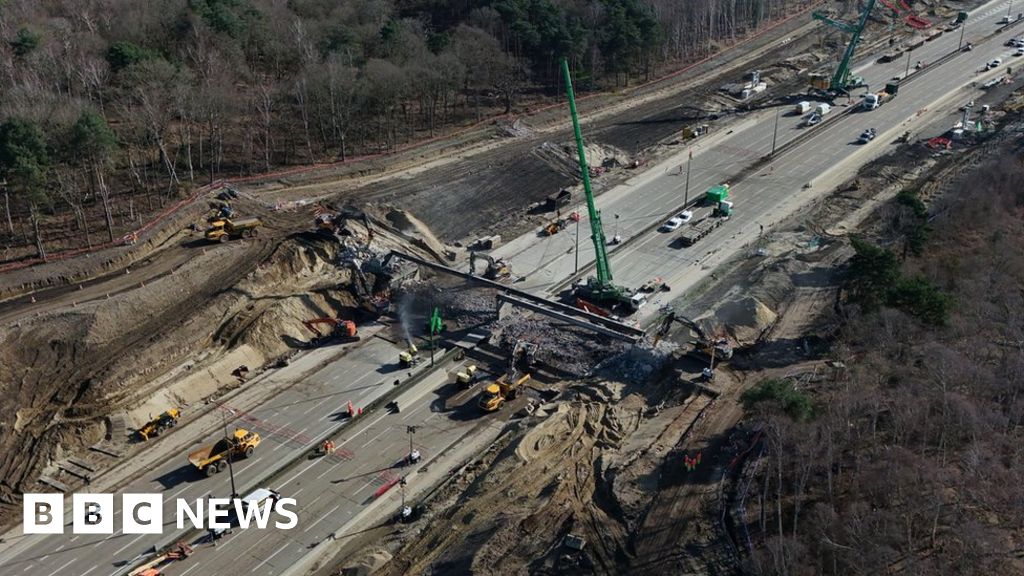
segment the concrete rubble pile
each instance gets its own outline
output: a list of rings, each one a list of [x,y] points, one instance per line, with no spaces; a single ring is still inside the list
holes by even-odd
[[[629,344],[602,336],[592,332],[539,317],[529,317],[514,313],[496,322],[491,329],[496,333],[500,333],[500,345],[511,352],[518,340],[524,340],[538,345],[537,360],[577,377],[584,377],[590,375],[598,364],[609,357],[623,353],[629,349]]]
[[[655,372],[671,361],[674,351],[679,347],[672,342],[664,341],[655,346],[645,343],[639,344],[601,362],[597,367],[597,371],[612,379],[635,383],[643,383]]]
[[[497,319],[495,290],[471,286],[461,282],[452,285],[440,286],[433,283],[416,282],[406,284],[396,291],[396,300],[416,302],[420,313],[427,314],[435,307],[439,308],[443,319],[450,329],[458,329],[478,326],[489,323]]]

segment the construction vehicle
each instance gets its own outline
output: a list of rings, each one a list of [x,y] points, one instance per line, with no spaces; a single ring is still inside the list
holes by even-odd
[[[562,189],[556,194],[547,196],[543,201],[533,203],[528,206],[528,213],[534,213],[551,212],[570,204],[572,196],[571,192],[567,189]]]
[[[851,72],[851,63],[870,15],[876,3],[876,0],[866,0],[857,24],[851,24],[835,20],[823,12],[816,11],[811,14],[813,18],[821,21],[830,26],[850,34],[850,40],[845,50],[840,62],[829,83],[828,90],[832,95],[845,94],[854,88],[865,85],[861,77],[853,76]]]
[[[637,311],[631,299],[632,291],[614,284],[612,272],[607,254],[607,240],[601,224],[601,216],[596,207],[590,181],[590,176],[574,96],[567,59],[561,58],[561,65],[567,93],[585,195],[591,229],[591,239],[595,248],[596,277],[589,277],[585,282],[574,284],[574,295],[601,306],[613,308],[625,308],[628,313]]]
[[[476,373],[478,369],[476,365],[469,365],[456,374],[456,384],[461,388],[470,388],[476,379]]]
[[[730,187],[728,183],[726,183],[711,187],[705,194],[705,204],[711,206],[717,206],[720,202],[728,199]]]
[[[470,270],[471,274],[476,274],[476,258],[483,258],[487,263],[487,267],[484,272],[483,277],[490,280],[497,280],[507,278],[511,276],[511,268],[509,264],[502,259],[496,259],[490,255],[471,251],[470,254]]]
[[[684,127],[681,132],[682,139],[689,140],[708,133],[710,128],[706,123],[701,125]]]
[[[725,222],[727,218],[721,218],[707,217],[695,223],[691,226],[683,230],[679,237],[681,243],[685,246],[691,246],[714,230]]]
[[[354,342],[359,340],[356,324],[349,320],[342,320],[337,318],[324,317],[304,321],[302,324],[316,335],[307,343],[308,348],[317,347],[328,341],[339,343],[345,343]],[[318,324],[326,324],[331,326],[331,332],[325,335],[317,327]]]
[[[419,364],[422,360],[417,348],[414,344],[411,344],[407,350],[400,352],[399,359],[400,366],[404,368],[409,368]]]
[[[160,568],[177,561],[184,560],[193,554],[193,547],[182,541],[175,544],[156,555],[153,560],[139,566],[128,573],[128,576],[159,576],[163,574]]]
[[[262,440],[258,433],[239,428],[235,430],[232,436],[220,439],[215,444],[204,447],[189,454],[188,461],[207,476],[211,476],[227,467],[228,460],[241,456],[250,457]]]
[[[867,111],[874,110],[895,96],[898,92],[899,84],[895,82],[891,82],[886,84],[885,90],[877,93],[871,93],[864,95],[861,104],[862,109]]]
[[[157,436],[166,430],[175,426],[180,418],[181,414],[180,409],[173,408],[164,412],[157,417],[149,421],[138,430],[138,434],[141,438],[144,441]]]
[[[565,218],[559,218],[544,226],[543,230],[546,236],[552,236],[565,229],[568,225],[569,219]]]
[[[525,382],[529,381],[531,374],[526,374],[511,382],[507,381],[505,376],[497,380],[485,388],[480,397],[478,403],[479,408],[485,412],[493,412],[499,410],[504,404],[508,400],[514,399]]]
[[[205,233],[205,239],[212,241],[226,242],[229,239],[244,238],[253,237],[258,235],[258,229],[262,224],[260,219],[256,217],[233,220],[228,218],[224,218],[213,221],[210,228]]]
[[[691,351],[700,355],[711,358],[712,366],[715,360],[728,360],[732,358],[734,351],[725,338],[711,338],[707,336],[697,323],[677,314],[674,310],[669,310],[667,314],[663,317],[662,322],[652,342],[655,347],[669,332],[673,323],[676,322],[688,328],[697,335],[697,339],[688,341],[693,347]]]
[[[639,292],[644,293],[652,293],[660,291],[666,292],[670,291],[670,287],[659,277],[657,277],[640,286]]]

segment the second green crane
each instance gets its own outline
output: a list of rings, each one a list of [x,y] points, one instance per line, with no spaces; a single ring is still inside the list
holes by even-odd
[[[577,295],[599,306],[614,308],[624,308],[630,312],[636,311],[638,304],[630,290],[612,283],[612,274],[606,248],[607,243],[601,223],[600,214],[596,207],[590,181],[589,172],[577,112],[567,59],[561,58],[561,66],[569,103],[583,184],[586,198],[591,231],[591,238],[595,246],[596,277],[589,277],[586,282],[576,285],[575,290]]]

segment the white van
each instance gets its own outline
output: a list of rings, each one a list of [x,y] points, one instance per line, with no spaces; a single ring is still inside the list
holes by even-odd
[[[830,105],[826,103],[819,103],[815,108],[815,113],[821,116],[823,116],[828,113],[831,109]]]
[[[802,115],[807,113],[811,110],[811,106],[810,102],[806,101],[802,101],[796,104],[795,111],[798,115]]]
[[[260,506],[266,501],[271,498],[279,498],[280,494],[267,488],[258,488],[245,496],[241,500],[243,504],[243,510],[247,510],[249,506]],[[213,528],[208,531],[213,539],[218,539],[226,533],[230,533],[233,527],[239,523],[233,501],[227,519],[228,528]]]

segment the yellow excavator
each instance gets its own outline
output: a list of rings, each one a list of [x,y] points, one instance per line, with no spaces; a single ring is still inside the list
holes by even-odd
[[[495,280],[511,277],[511,268],[509,264],[501,258],[497,259],[487,254],[470,251],[470,274],[476,274],[476,258],[483,258],[487,263],[487,267],[483,275],[484,279]]]
[[[157,417],[152,419],[136,431],[140,438],[144,441],[157,436],[166,430],[175,426],[179,421],[181,414],[180,409],[172,408],[162,413]]]

